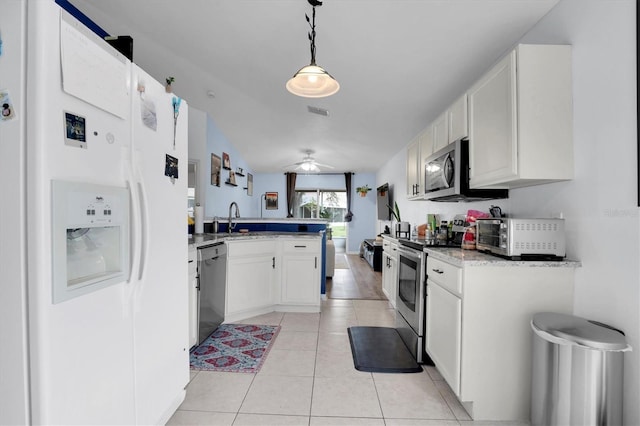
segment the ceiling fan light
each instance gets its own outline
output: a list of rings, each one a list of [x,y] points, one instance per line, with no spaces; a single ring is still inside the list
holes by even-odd
[[[300,69],[286,84],[287,90],[293,94],[298,96],[312,98],[319,98],[329,96],[334,94],[339,90],[340,86],[338,82],[327,72],[322,68],[316,65],[309,65]]]
[[[311,170],[313,166],[314,165],[308,162],[303,162],[305,163],[302,163],[300,167],[301,167],[302,170],[307,171]]]
[[[306,172],[309,172],[320,171],[319,167],[314,163],[310,161],[306,161],[299,165],[300,169]]]

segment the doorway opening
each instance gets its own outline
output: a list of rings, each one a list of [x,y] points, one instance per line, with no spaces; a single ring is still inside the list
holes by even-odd
[[[187,204],[187,209],[188,217],[193,220],[194,216],[196,203],[200,202],[197,189],[198,185],[198,165],[199,161],[195,160],[189,160],[188,165],[188,181]]]

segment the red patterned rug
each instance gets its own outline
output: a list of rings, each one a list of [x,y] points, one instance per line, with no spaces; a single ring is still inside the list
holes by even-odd
[[[200,345],[193,350],[190,355],[190,368],[196,370],[203,370],[233,372],[255,373],[259,371],[280,329],[281,326],[237,324],[222,324]]]

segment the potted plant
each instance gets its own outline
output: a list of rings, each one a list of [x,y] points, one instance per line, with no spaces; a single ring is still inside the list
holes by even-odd
[[[361,197],[365,197],[370,190],[371,192],[371,188],[366,184],[364,186],[358,187],[357,186],[356,190],[360,195]]]
[[[171,86],[175,79],[174,77],[170,76],[165,79],[166,83],[165,89],[167,93],[171,93],[172,92],[172,88]]]
[[[401,221],[401,218],[399,208],[396,201],[394,204],[394,208],[388,205],[386,206],[389,208],[390,212],[393,216],[397,222],[395,227],[396,231],[396,237],[403,236],[408,237],[410,230],[410,226],[409,222],[405,222]]]

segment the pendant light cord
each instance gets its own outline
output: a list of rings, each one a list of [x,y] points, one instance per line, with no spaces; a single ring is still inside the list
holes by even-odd
[[[315,60],[316,56],[316,51],[315,38],[316,34],[315,29],[315,23],[316,7],[314,4],[312,7],[312,19],[311,21],[306,13],[305,15],[306,19],[312,31],[308,33],[308,37],[310,41],[311,65],[317,65]]]

